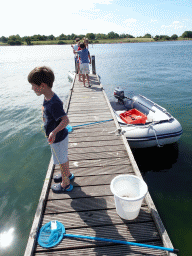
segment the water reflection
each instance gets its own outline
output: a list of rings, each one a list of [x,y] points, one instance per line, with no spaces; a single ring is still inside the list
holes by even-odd
[[[168,170],[172,168],[173,164],[177,162],[178,157],[179,153],[178,144],[176,141],[176,143],[164,146],[159,148],[159,147],[148,148],[140,149],[132,149],[133,154],[140,170],[143,173],[147,173],[145,172],[151,171],[155,172]]]
[[[4,232],[0,233],[0,248],[4,248],[10,246],[12,242],[14,237],[13,232],[14,232],[14,228],[10,228],[9,230]]]

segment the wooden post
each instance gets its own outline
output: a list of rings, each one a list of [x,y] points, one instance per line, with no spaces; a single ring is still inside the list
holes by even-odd
[[[92,74],[96,74],[96,70],[95,61],[95,56],[93,55],[91,56],[92,68]]]

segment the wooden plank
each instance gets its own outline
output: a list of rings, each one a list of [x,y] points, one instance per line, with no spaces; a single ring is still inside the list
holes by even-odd
[[[86,153],[82,154],[84,153],[69,154],[70,161],[78,161],[83,159],[84,160],[89,160],[102,159],[115,158],[113,157],[123,158],[127,157],[127,152],[123,151],[118,151],[114,152],[116,151],[111,152],[106,151],[102,152],[94,152]]]
[[[69,193],[56,194],[51,191],[53,190],[50,190],[48,200],[55,200],[73,198],[79,198],[88,197],[92,196],[93,197],[113,195],[112,194],[110,190],[110,185],[91,186],[87,186],[83,187],[78,186],[78,185],[75,181],[72,183],[74,186],[73,190]]]
[[[106,102],[104,101],[104,97],[101,93],[100,98],[95,98],[91,96],[86,96],[79,98],[72,97],[70,104],[78,104],[96,106],[98,105],[98,101],[101,101],[101,105],[102,105],[106,106]]]
[[[81,198],[75,198],[71,199],[71,198],[66,199],[54,200],[48,200],[47,203],[45,214],[51,214],[56,213],[54,214],[72,212],[77,211],[77,212],[81,211],[102,210],[114,209],[115,208],[114,203],[114,196],[110,196],[96,197],[90,197],[92,196]]]
[[[85,111],[89,112],[90,110],[93,111],[97,112],[98,111],[102,111],[102,110],[107,112],[108,111],[107,106],[107,105],[102,103],[98,105],[97,103],[97,105],[92,103],[86,103],[88,104],[82,103],[75,102],[77,103],[73,103],[73,105],[70,109],[69,115],[75,112],[77,113],[78,112],[80,113],[81,111]]]
[[[74,154],[78,154],[95,153],[104,153],[105,155],[105,152],[112,153],[117,152],[118,154],[118,151],[123,152],[125,152],[127,156],[127,152],[124,149],[123,145],[119,145],[115,146],[113,144],[113,146],[97,147],[81,148],[70,148],[68,152],[69,157],[70,156]]]
[[[45,214],[46,215],[52,214],[52,216],[58,217],[57,213],[58,214],[65,213],[80,212],[95,211],[110,210],[114,210],[116,211],[114,200],[114,196],[105,196],[101,197],[92,197],[76,198],[72,199],[70,198],[66,199],[54,200],[48,200],[47,202]],[[145,200],[144,200],[142,204],[141,210],[138,217],[131,221],[127,221],[129,222],[133,222],[137,221],[141,222],[141,220],[142,212],[147,211],[147,216],[151,216],[148,212],[150,212],[148,208],[147,207]],[[115,217],[118,217],[117,213]],[[126,221],[128,220],[123,220]]]
[[[86,113],[82,113],[81,111],[77,111],[79,112],[75,111],[73,112],[68,114],[69,119],[71,119],[71,117],[85,118],[83,117],[87,116],[93,116],[93,114],[104,116],[109,115],[111,116],[111,113],[106,109],[107,110],[101,109],[94,109],[94,111],[90,111],[88,108]]]
[[[116,174],[108,175],[108,174],[106,175],[97,175],[99,176],[94,175],[85,177],[87,178],[83,177],[75,177],[75,182],[72,184],[75,186],[79,186],[81,187],[86,186],[105,185],[110,185],[111,182],[113,178],[114,178],[118,175]],[[55,181],[52,181],[52,185],[54,182]],[[127,171],[126,173],[128,173]],[[125,172],[124,173],[125,175]],[[130,175],[130,172],[129,173]],[[132,173],[133,175],[133,172]]]
[[[120,158],[106,159],[102,159],[96,160],[98,159],[89,160],[73,161],[69,161],[69,168],[71,169],[75,169],[83,167],[88,167],[86,168],[95,167],[103,167],[108,166],[108,168],[112,168],[112,166],[119,166],[121,164],[127,164],[131,163],[128,161],[130,160],[125,157],[126,158]]]
[[[76,116],[72,117],[69,117],[70,123],[75,123],[79,124],[77,123],[86,124],[92,122],[105,121],[110,119],[113,117],[109,114],[105,115],[96,115],[93,113],[94,114],[90,116],[86,115],[85,117],[80,117]]]
[[[81,249],[64,250],[60,250],[58,255],[58,250],[53,250],[44,252],[36,253],[37,256],[53,255],[53,256],[57,255],[62,256],[90,256],[102,255],[119,256],[139,256],[143,255],[154,256],[163,256],[167,255],[165,251],[157,250],[135,246],[123,245],[115,244],[117,245],[109,245],[105,244],[107,245],[101,246],[89,247]],[[153,245],[156,246],[162,246],[161,241],[156,241],[154,242],[148,242],[147,244]]]
[[[69,142],[69,150],[70,148],[74,148],[83,147],[81,148],[88,147],[99,147],[108,146],[112,145],[110,146],[117,145],[122,145],[122,142],[120,140],[112,141],[107,141],[107,144],[106,141],[98,141],[90,142],[92,141],[84,142],[85,141],[78,142],[78,140],[77,140],[73,142]]]
[[[108,135],[115,137],[119,137],[117,128],[114,126],[113,125],[113,121],[106,121],[102,122],[94,122],[93,124],[87,123],[87,125],[83,125],[74,127],[71,123],[69,124],[73,126],[72,129],[73,129],[72,132],[69,133],[69,136],[70,138],[77,137],[73,135],[78,135],[79,133],[79,137],[83,137],[84,133],[88,135],[87,136],[91,137],[100,136],[110,136]],[[103,124],[105,124],[108,123],[112,125],[108,128],[104,127]]]
[[[72,171],[76,178],[77,177],[82,177],[86,178],[86,176],[90,176],[101,175],[106,174],[104,175],[111,174],[117,174],[128,173],[132,173],[133,171],[133,169],[130,163],[123,164],[114,166],[112,167],[114,168],[109,168],[109,166],[100,166],[84,167],[73,169]],[[56,173],[60,172],[60,168],[59,165],[56,165],[54,172],[55,173]]]
[[[98,142],[103,143],[102,146],[107,145],[109,144],[107,143],[112,143],[110,142],[116,143],[116,141],[121,141],[121,145],[122,143],[122,142],[118,136],[114,136],[109,134],[109,135],[104,136],[100,136],[99,141],[97,135],[95,138],[95,136],[79,137],[69,137],[69,141],[70,143],[77,142],[85,142],[89,141],[94,142]]]
[[[117,133],[117,129],[114,125],[113,122],[99,122],[101,123],[96,123],[93,125],[79,126],[81,127],[77,127],[79,128],[73,127],[73,129],[72,133],[69,133],[69,137],[77,137],[75,136],[73,135],[79,135],[78,137],[83,136],[85,132],[86,136],[93,136],[91,137],[98,136],[103,136],[110,135],[117,136],[116,133]],[[103,124],[107,124],[105,123],[110,123],[110,127],[103,126]],[[71,123],[70,124],[71,126]],[[122,144],[123,146],[123,143]]]
[[[112,165],[113,166],[118,166],[122,164],[129,164],[130,162],[130,160],[126,157],[114,157],[112,158],[92,159],[88,160],[84,159],[77,161],[70,161],[69,166],[70,164],[70,168],[74,168],[87,167],[99,166],[103,167],[108,166],[110,169]]]
[[[120,225],[115,225],[95,227],[89,228],[90,227],[80,228],[66,229],[66,234],[71,234],[89,236],[99,237],[111,239],[143,243],[141,242],[146,242],[158,240],[158,242],[160,238],[158,232],[157,232],[153,222],[148,222],[146,223],[137,223],[126,225],[128,224]],[[86,239],[73,239],[65,237],[61,242],[56,248],[59,249],[67,249],[84,248],[87,246],[101,246],[106,244],[106,242],[100,241],[93,241]],[[37,251],[44,251],[47,250],[43,248],[38,245],[37,247]],[[141,235],[142,232],[142,237]]]
[[[107,226],[116,225],[122,224],[122,225],[126,223],[129,227],[129,224],[134,223],[139,223],[152,222],[153,220],[149,211],[146,207],[141,208],[138,218],[135,219],[131,221],[132,220],[124,220],[117,215],[116,209],[112,209],[102,210],[101,209],[92,211],[93,210],[85,211],[85,210],[77,212],[77,208],[73,207],[73,201],[72,203],[72,207],[74,211],[69,213],[63,212],[54,212],[54,214],[48,214],[44,215],[44,219],[43,220],[42,225],[44,225],[48,222],[55,220],[55,216],[59,222],[64,223],[66,229],[78,228],[91,227]],[[59,209],[62,211],[63,207],[61,209],[61,203]],[[71,220],[69,221],[65,221],[69,219]],[[54,202],[56,201],[57,202],[59,200],[55,200]],[[57,209],[58,211],[58,206]]]

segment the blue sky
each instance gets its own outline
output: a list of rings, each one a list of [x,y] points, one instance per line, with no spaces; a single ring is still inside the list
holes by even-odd
[[[125,33],[135,36],[143,36],[149,32],[152,36],[159,35],[170,35],[177,34],[179,37],[185,31],[192,31],[192,0],[80,0],[74,0],[70,1],[62,0],[34,0],[30,1],[22,0],[8,0],[1,3],[0,27],[0,37],[19,34],[21,36],[30,36],[36,34],[57,36],[61,34],[71,34],[102,33],[106,34],[113,31],[119,34]]]

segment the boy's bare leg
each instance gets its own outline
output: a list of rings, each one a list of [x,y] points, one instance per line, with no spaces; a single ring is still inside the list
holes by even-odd
[[[79,63],[78,68],[79,79],[80,83],[82,81],[81,78],[82,78],[82,74],[80,72],[80,65]]]
[[[83,83],[85,87],[85,74],[81,75],[83,76]]]
[[[87,73],[86,75],[88,83],[89,87],[90,86],[89,75]]]
[[[62,187],[64,188],[70,184],[70,181],[68,177],[70,176],[69,165],[69,160],[65,163],[61,164],[61,165],[60,169],[61,167],[62,181]]]

